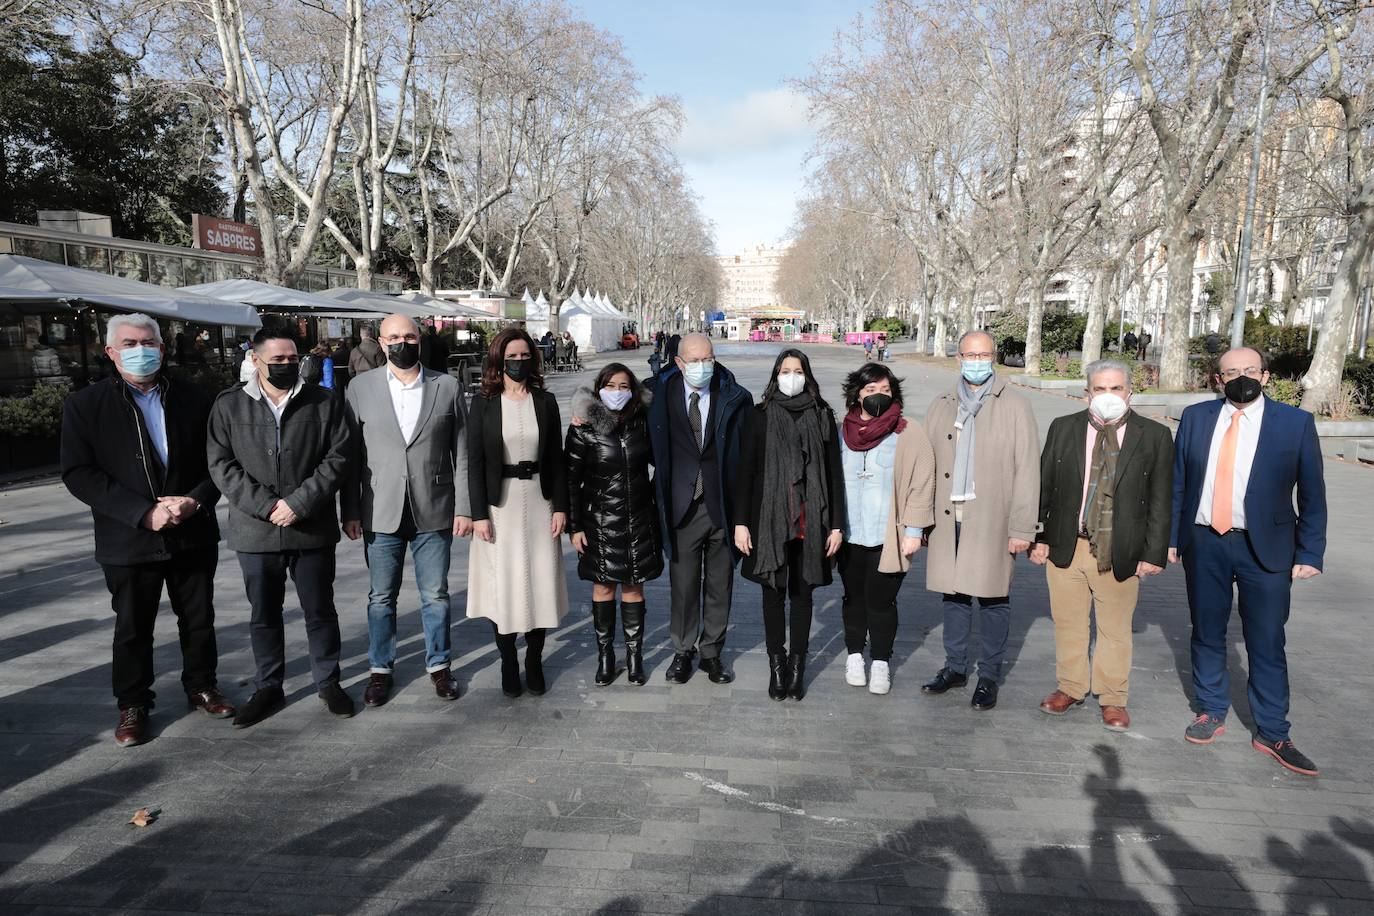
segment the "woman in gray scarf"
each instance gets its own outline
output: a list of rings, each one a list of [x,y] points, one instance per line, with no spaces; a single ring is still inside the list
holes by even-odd
[[[749,414],[742,432],[736,503],[742,513],[734,532],[736,549],[744,556],[742,574],[763,587],[763,613],[770,668],[769,697],[775,700],[805,697],[804,673],[812,618],[813,589],[831,583],[831,562],[843,542],[844,490],[835,415],[820,393],[805,353],[788,348],[779,355],[761,402]],[[783,602],[790,595],[792,654],[786,648],[787,625]]]

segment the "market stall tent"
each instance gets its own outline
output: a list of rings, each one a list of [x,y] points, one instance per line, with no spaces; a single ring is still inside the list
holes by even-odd
[[[387,314],[368,307],[361,307],[307,292],[248,279],[231,279],[180,288],[185,292],[248,304],[269,311],[302,311],[320,317],[374,317]]]

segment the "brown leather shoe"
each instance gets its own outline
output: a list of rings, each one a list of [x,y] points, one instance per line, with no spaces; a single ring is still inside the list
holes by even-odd
[[[146,740],[149,722],[149,715],[147,707],[133,706],[120,710],[119,720],[115,732],[115,740],[117,745],[121,747],[129,747],[139,745]]]
[[[236,711],[233,704],[214,687],[209,689],[188,694],[188,704],[191,709],[199,709],[212,718],[225,718],[233,716]]]
[[[391,674],[373,672],[370,676],[368,684],[364,692],[364,705],[371,707],[378,707],[385,704],[389,698],[393,682],[393,678]]]
[[[1102,719],[1104,728],[1115,731],[1125,731],[1129,729],[1130,719],[1129,715],[1124,707],[1107,705],[1101,708]]]
[[[436,695],[440,698],[449,701],[458,699],[460,691],[457,680],[452,675],[450,669],[446,668],[429,673],[434,686]]]
[[[1072,708],[1083,705],[1085,699],[1073,697],[1057,689],[1040,703],[1039,708],[1042,712],[1055,716],[1063,715]]]

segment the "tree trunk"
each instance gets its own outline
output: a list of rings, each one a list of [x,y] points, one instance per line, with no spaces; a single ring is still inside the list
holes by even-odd
[[[1087,309],[1087,318],[1082,345],[1082,362],[1085,366],[1102,358],[1103,334],[1107,310],[1108,290],[1111,282],[1112,270],[1102,269],[1098,273]]]
[[[1299,259],[1295,257],[1286,258],[1284,264],[1286,276],[1284,299],[1284,324],[1289,327],[1295,324],[1301,303],[1299,276]]]
[[[1042,337],[1044,302],[1044,293],[1049,277],[1037,277],[1031,286],[1031,294],[1028,308],[1025,357],[1025,373],[1036,377],[1041,374]]]
[[[1369,208],[1370,198],[1374,196],[1374,172],[1365,183],[1364,208],[1354,211],[1366,214],[1350,223],[1347,240],[1323,316],[1310,368],[1302,380],[1304,391],[1301,407],[1313,413],[1330,413],[1341,392],[1343,370],[1353,324],[1356,317],[1364,265],[1374,248],[1374,215]]]
[[[1183,224],[1165,236],[1167,247],[1167,274],[1166,297],[1160,364],[1160,389],[1167,391],[1180,391],[1185,389],[1191,380],[1188,349],[1194,267],[1197,241],[1196,233],[1186,219]]]
[[[945,358],[948,339],[948,329],[946,315],[947,306],[938,309],[935,318],[934,341],[934,356],[938,358]]]
[[[928,339],[928,326],[929,304],[928,300],[922,296],[918,305],[914,333],[914,339],[918,356],[924,356]]]
[[[956,298],[956,312],[954,318],[956,325],[957,333],[961,335],[971,330],[975,330],[973,321],[974,315],[974,302],[976,295],[976,286],[969,288],[966,296],[960,296]]]
[[[365,255],[354,260],[354,267],[357,275],[356,279],[357,289],[365,291],[372,291],[374,272],[371,258]]]

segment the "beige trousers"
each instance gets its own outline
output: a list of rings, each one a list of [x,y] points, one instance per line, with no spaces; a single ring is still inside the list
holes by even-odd
[[[1132,655],[1132,619],[1138,596],[1139,578],[1135,576],[1119,583],[1111,571],[1099,572],[1087,539],[1079,539],[1071,565],[1062,569],[1051,563],[1046,564],[1047,580],[1055,629],[1056,671],[1059,690],[1078,699],[1095,692],[1102,706],[1126,706]],[[1090,616],[1095,604],[1097,639],[1090,667]]]

